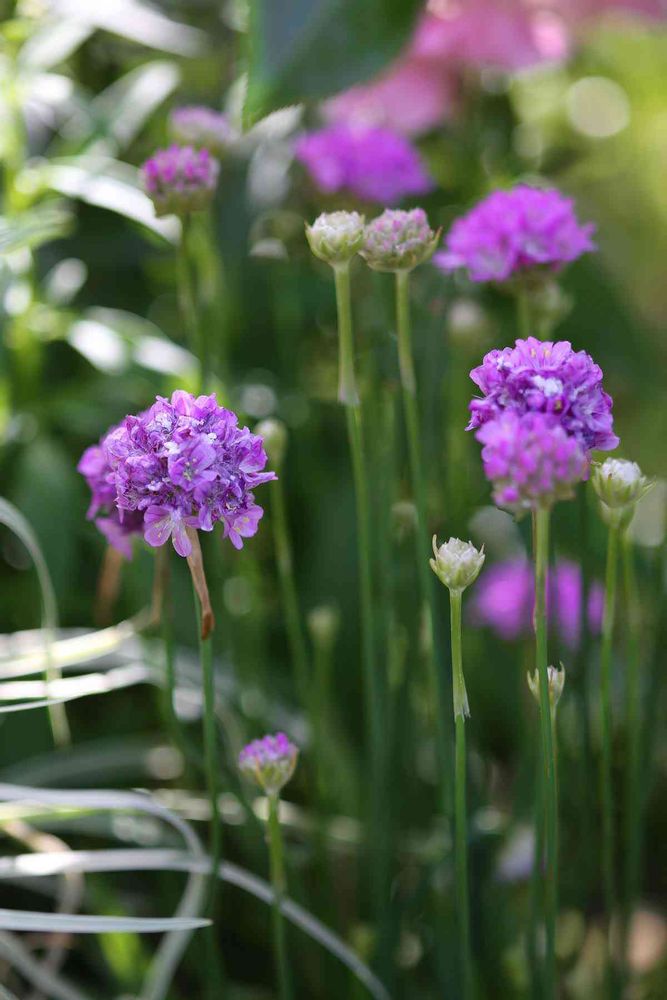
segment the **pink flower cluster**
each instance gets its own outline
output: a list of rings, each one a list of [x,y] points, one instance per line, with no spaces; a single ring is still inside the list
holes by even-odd
[[[212,199],[217,183],[219,172],[219,163],[206,148],[196,149],[191,146],[173,145],[165,149],[159,150],[142,165],[141,172],[144,188],[154,204],[156,215],[176,214],[181,215],[205,208]]]
[[[576,218],[573,201],[554,190],[545,190],[518,184],[514,189],[496,191],[481,201],[468,213],[455,221],[446,239],[446,249],[435,256],[434,262],[446,272],[464,268],[473,282],[505,282],[513,278],[543,270],[555,271],[595,247],[591,237],[594,228],[592,224],[581,225]]]
[[[559,500],[571,498],[575,484],[586,477],[588,470],[588,461],[576,438],[569,436],[555,416],[541,413],[526,413],[521,416],[509,409],[479,429],[476,436],[483,446],[482,453],[485,475],[492,481],[494,502],[516,514],[550,505]]]
[[[468,71],[487,68],[513,71],[550,61],[559,61],[567,57],[579,32],[605,13],[630,14],[664,19],[665,9],[660,0],[429,0],[408,46],[391,67],[369,83],[354,87],[327,102],[324,111],[328,121],[385,126],[410,135],[417,135],[437,126],[452,115],[456,108],[462,79]]]
[[[470,617],[473,625],[489,627],[504,640],[514,640],[531,634],[534,605],[534,569],[528,560],[521,558],[496,563],[485,570],[471,596]],[[580,567],[572,561],[560,559],[548,575],[547,602],[550,620],[569,649],[576,649],[580,642],[582,579]],[[589,627],[592,634],[599,634],[601,630],[605,591],[599,581],[594,581],[589,589],[587,613]]]
[[[282,731],[274,735],[267,735],[246,745],[240,752],[238,762],[240,770],[253,779],[270,795],[277,795],[293,774],[298,756],[298,749]]]
[[[210,531],[221,522],[224,534],[237,549],[242,547],[244,539],[255,534],[264,510],[254,502],[253,488],[275,478],[275,473],[264,470],[267,459],[261,438],[238,426],[236,414],[218,405],[214,395],[197,397],[178,389],[169,400],[158,396],[153,406],[136,416],[129,416],[105,435],[99,445],[85,451],[78,468],[85,477],[94,496],[88,514],[113,545],[128,554],[131,535],[141,533],[150,546],[161,546],[170,539],[179,555],[186,557],[193,551],[188,529]]]
[[[322,192],[331,194],[343,191],[361,200],[386,204],[394,204],[407,196],[424,194],[433,188],[433,183],[418,152],[405,137],[387,128],[340,124],[305,134],[298,139],[295,148],[295,155],[306,167],[313,181]]]

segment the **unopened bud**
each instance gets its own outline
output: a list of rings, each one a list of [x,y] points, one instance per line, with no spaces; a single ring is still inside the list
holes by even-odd
[[[276,796],[293,775],[298,757],[298,749],[287,737],[284,733],[280,732],[274,735],[268,735],[252,742],[243,748],[239,756],[238,765],[242,772],[255,780],[260,787],[270,796]]]
[[[334,605],[319,605],[311,610],[307,616],[307,625],[314,645],[327,650],[332,647],[336,639],[340,625],[340,613]]]
[[[641,470],[637,463],[621,459],[609,458],[599,465],[594,465],[591,477],[592,484],[599,498],[608,512],[610,523],[618,525],[628,521],[635,505],[653,486],[654,482],[642,474]]]
[[[333,266],[347,262],[358,253],[363,243],[365,220],[358,212],[337,211],[332,213],[322,213],[311,226],[306,225],[306,236],[312,252],[320,259]]]
[[[554,713],[563,691],[565,680],[565,671],[561,663],[560,669],[550,666],[547,669],[549,701],[552,713]],[[527,680],[530,690],[539,706],[540,703],[540,678],[539,671],[536,669],[533,674],[527,672]]]
[[[479,574],[485,559],[483,548],[479,550],[470,542],[465,542],[456,538],[451,538],[438,548],[435,534],[432,539],[434,558],[429,560],[431,568],[445,586],[452,591],[461,592],[473,583]]]
[[[409,271],[430,258],[435,250],[440,237],[440,231],[435,232],[430,228],[426,214],[422,208],[416,208],[409,211],[387,209],[379,216],[370,222],[366,228],[364,241],[360,253],[372,269],[386,272]]]

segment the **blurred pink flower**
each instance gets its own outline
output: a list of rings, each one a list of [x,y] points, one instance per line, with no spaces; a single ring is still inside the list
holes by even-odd
[[[513,72],[545,62],[565,60],[571,50],[576,32],[609,12],[655,18],[666,17],[665,0],[429,0],[405,51],[389,68],[373,80],[337,95],[325,103],[323,111],[327,121],[386,126],[409,135],[417,135],[439,125],[455,113],[460,79],[464,70],[489,68]]]

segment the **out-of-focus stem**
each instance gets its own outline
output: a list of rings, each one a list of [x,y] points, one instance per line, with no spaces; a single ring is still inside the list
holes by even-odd
[[[193,270],[194,264],[190,247],[192,227],[191,218],[185,214],[181,220],[181,238],[178,249],[178,290],[179,306],[190,349],[200,363],[200,377],[198,389],[201,392],[205,391],[208,385],[210,375],[209,368],[209,352],[199,316]]]
[[[287,954],[286,929],[281,907],[286,891],[286,879],[282,835],[279,816],[279,799],[277,795],[269,795],[268,834],[269,842],[271,880],[273,891],[272,919],[274,948],[280,995],[281,1000],[291,1000],[292,994],[291,980]]]
[[[412,485],[417,513],[417,529],[416,536],[418,573],[421,601],[426,621],[428,640],[427,650],[429,677],[435,705],[435,729],[444,812],[449,813],[448,781],[451,756],[448,752],[448,743],[445,719],[448,711],[444,683],[437,659],[434,623],[436,612],[435,606],[434,583],[428,561],[430,549],[427,515],[426,483],[423,468],[421,448],[420,423],[416,390],[416,381],[413,359],[409,299],[409,274],[403,270],[395,274],[396,310],[400,373]]]
[[[304,710],[310,706],[310,685],[307,649],[299,605],[293,562],[291,541],[288,527],[284,488],[282,478],[278,478],[271,486],[271,503],[272,525],[276,559],[286,626],[287,635],[297,688]],[[312,719],[314,726],[317,720]]]
[[[641,618],[633,543],[626,530],[623,535],[622,546],[623,579],[627,626],[627,650],[628,654],[626,700],[627,762],[625,772],[624,803],[624,848],[623,855],[625,863],[622,937],[624,969],[627,975],[628,967],[628,936],[635,901],[639,890],[642,847],[642,823],[643,807],[641,790],[642,786],[642,714],[641,710],[642,690],[640,630]]]
[[[613,814],[612,768],[612,708],[611,704],[612,670],[612,656],[616,601],[618,550],[620,528],[615,522],[609,524],[605,582],[605,597],[600,661],[601,681],[601,736],[600,781],[602,812],[602,864],[603,886],[607,923],[607,945],[605,974],[609,996],[614,997],[616,986],[616,977],[611,945],[611,923],[616,903],[615,864],[615,840]]]
[[[338,401],[348,407],[359,405],[359,396],[356,383],[351,305],[350,282],[350,266],[348,261],[334,266],[337,311],[338,315],[339,369]]]
[[[450,590],[452,671],[453,675],[453,706],[455,722],[455,853],[457,915],[459,933],[459,954],[462,988],[460,993],[462,1000],[471,1000],[473,993],[473,978],[470,939],[467,838],[466,766],[465,716],[468,712],[467,698],[462,663],[461,610],[463,597],[460,591]]]
[[[550,511],[544,507],[537,510],[534,517],[535,573],[535,608],[534,617],[536,641],[536,663],[539,680],[539,698],[542,762],[545,841],[545,862],[544,883],[546,943],[544,978],[544,1000],[554,1000],[556,993],[555,944],[556,923],[558,903],[557,812],[557,796],[552,726],[548,679],[547,621],[546,604]],[[536,855],[535,864],[541,865],[541,858]]]

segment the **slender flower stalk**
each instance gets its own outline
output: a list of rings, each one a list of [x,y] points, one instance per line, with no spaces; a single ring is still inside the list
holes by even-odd
[[[412,486],[417,515],[416,548],[420,594],[428,639],[427,659],[429,680],[437,707],[435,711],[435,724],[444,811],[449,812],[447,785],[450,756],[448,752],[446,693],[438,663],[434,625],[436,616],[435,593],[424,556],[429,544],[426,478],[424,472],[421,445],[421,432],[413,354],[409,294],[409,272],[430,257],[436,247],[440,234],[431,230],[425,212],[419,208],[408,212],[387,210],[367,226],[364,244],[360,253],[373,270],[393,273],[395,282],[395,302],[400,376]]]
[[[156,562],[156,572],[158,576],[159,600],[159,620],[164,654],[165,682],[161,689],[163,718],[167,729],[175,746],[180,752],[185,763],[189,756],[187,741],[175,708],[176,675],[175,670],[175,654],[172,617],[173,613],[171,575],[169,562],[170,552],[168,546],[158,550]],[[111,547],[108,551],[115,551]]]
[[[535,612],[536,668],[539,677],[541,747],[542,755],[545,848],[545,866],[544,879],[546,943],[544,978],[544,990],[545,1000],[553,1000],[556,995],[555,946],[556,923],[558,904],[558,811],[554,748],[549,691],[546,606],[550,511],[549,507],[539,507],[534,514],[535,572]],[[542,860],[536,853],[535,864],[540,865]]]
[[[430,562],[431,568],[448,589],[450,595],[452,672],[453,682],[453,708],[455,723],[455,858],[457,915],[459,934],[459,951],[461,967],[461,1000],[472,1000],[474,986],[470,939],[467,838],[466,756],[465,718],[470,714],[463,672],[461,615],[463,590],[476,580],[486,557],[471,544],[453,538],[438,548],[434,536],[433,541],[434,558]]]
[[[276,794],[268,797],[269,814],[268,819],[271,882],[273,890],[273,898],[272,919],[274,944],[281,1000],[290,1000],[292,993],[290,973],[287,955],[285,924],[282,912],[282,906],[286,891],[286,881],[283,846],[279,815],[279,798]]]
[[[645,477],[636,463],[621,459],[611,458],[593,469],[592,484],[601,502],[602,513],[608,524],[608,535],[605,586],[605,601],[600,659],[601,681],[601,735],[600,786],[603,830],[602,859],[603,886],[607,919],[607,948],[605,974],[608,992],[613,998],[618,990],[617,973],[611,946],[610,931],[617,900],[612,759],[612,665],[619,550],[621,538],[630,523],[636,503],[654,484]]]
[[[192,238],[192,219],[188,216],[184,216],[181,221],[181,237],[178,248],[178,295],[180,312],[190,349],[199,362],[199,382],[198,391],[203,392],[207,390],[210,377],[208,348],[199,315],[191,246]]]
[[[273,940],[280,995],[281,1000],[292,1000],[292,987],[287,952],[286,932],[282,908],[287,889],[283,844],[280,823],[280,792],[294,772],[299,751],[282,732],[274,736],[268,735],[247,745],[239,754],[239,769],[253,780],[265,791],[268,802],[268,836],[271,878],[273,893]]]
[[[636,898],[639,890],[642,847],[642,825],[643,807],[641,791],[642,785],[642,702],[641,645],[640,641],[641,615],[637,582],[633,542],[626,528],[622,538],[623,594],[626,611],[628,632],[627,650],[628,658],[626,700],[627,709],[626,728],[628,745],[624,793],[624,884],[622,950],[624,965],[627,974],[629,928]]]

